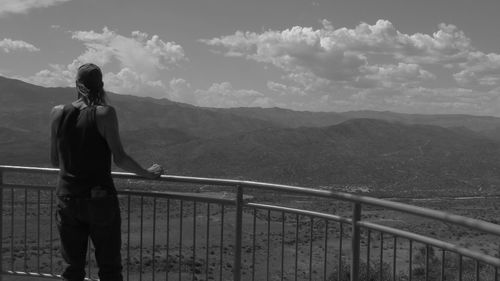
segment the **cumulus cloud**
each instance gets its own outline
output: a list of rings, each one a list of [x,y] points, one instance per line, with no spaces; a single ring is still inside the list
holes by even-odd
[[[478,108],[492,108],[492,104],[498,105],[498,99],[491,93],[500,89],[500,54],[486,54],[476,49],[469,38],[455,26],[450,24],[440,24],[435,32],[431,34],[418,33],[407,34],[400,31],[388,20],[379,20],[374,24],[362,23],[352,28],[342,27],[337,29],[328,21],[324,19],[320,28],[305,27],[297,26],[282,30],[269,30],[261,32],[238,31],[233,34],[200,41],[225,56],[238,57],[264,64],[272,65],[283,71],[282,81],[271,81],[267,83],[268,90],[275,95],[273,100],[276,104],[284,102],[280,97],[289,97],[288,107],[309,110],[345,110],[365,108],[381,110],[404,110],[412,112],[417,108],[456,113],[461,110],[483,114]],[[440,84],[439,88],[429,87]],[[456,82],[449,79],[450,75]]]
[[[306,96],[307,94],[302,88],[295,86],[288,85],[281,83],[273,81],[268,81],[267,84],[267,88],[271,91],[278,93],[279,96],[288,96],[292,95],[299,96]]]
[[[464,113],[483,115],[498,115],[498,108],[500,104],[500,86],[487,92],[461,87],[444,87],[434,88],[422,86],[412,82],[387,85],[389,80],[382,79],[383,83],[376,83],[374,78],[366,88],[354,87],[348,84],[317,83],[310,87],[315,90],[307,89],[299,83],[293,84],[289,81],[284,83],[273,81],[267,83],[268,90],[276,94],[271,101],[276,105],[297,110],[326,111],[344,111],[365,109],[372,110],[435,114],[436,112],[453,114]],[[400,79],[404,81],[411,81],[410,76],[424,75],[408,67],[409,77],[393,77],[390,79]],[[388,75],[396,68],[392,66],[379,71],[379,76]]]
[[[48,87],[62,87],[73,86],[75,77],[76,69],[70,69],[64,65],[53,64],[49,65],[50,69],[45,69],[38,72],[34,75],[29,77],[19,77],[19,79],[38,85]]]
[[[97,31],[71,31],[71,37],[85,46],[85,51],[68,65],[51,65],[30,78],[33,83],[49,86],[72,86],[76,69],[80,64],[91,61],[103,67],[106,88],[111,91],[142,96],[165,97],[177,101],[212,107],[276,106],[304,110],[340,111],[366,109],[432,113],[454,113],[497,114],[496,109],[500,104],[500,54],[486,54],[474,48],[469,38],[454,25],[440,24],[435,33],[427,34],[420,33],[406,34],[400,31],[388,20],[380,20],[373,24],[362,23],[352,28],[336,28],[328,21],[324,20],[320,28],[298,26],[283,30],[269,30],[261,32],[238,31],[233,34],[200,41],[211,49],[226,56],[240,58],[268,66],[273,66],[281,72],[281,76],[268,81],[264,90],[242,89],[228,82],[214,83],[206,89],[197,89],[188,81],[179,77],[164,79],[166,74],[187,60],[182,47],[174,42],[169,42],[137,30],[125,36],[107,28]]]
[[[113,59],[117,59],[123,67],[133,68],[135,71],[149,75],[155,75],[159,69],[167,69],[171,64],[175,64],[185,59],[183,48],[179,45],[173,42],[165,42],[156,35],[154,35],[148,40],[149,34],[137,31],[132,32],[131,37],[122,36],[111,30],[105,27],[101,33],[93,31],[77,31],[72,33],[72,38],[81,41],[87,47],[87,51],[78,58],[82,60],[96,60],[104,64],[108,63]]]
[[[13,40],[9,38],[5,38],[1,40],[0,41],[0,49],[4,51],[5,53],[9,53],[11,51],[24,50],[30,52],[35,52],[40,51],[40,49],[31,44],[21,40]]]
[[[238,31],[234,34],[200,41],[210,46],[221,48],[226,56],[241,57],[260,62],[272,64],[285,71],[294,73],[309,72],[319,77],[336,82],[352,82],[361,81],[379,74],[393,82],[408,75],[410,70],[418,78],[430,78],[434,75],[422,69],[424,64],[456,64],[465,62],[474,49],[465,34],[452,25],[441,24],[438,31],[431,35],[418,33],[414,34],[404,34],[397,30],[392,23],[386,20],[379,20],[373,25],[362,23],[351,29],[345,27],[336,29],[328,21],[324,20],[322,28],[318,29],[296,26],[282,31],[270,30],[260,33]],[[388,70],[386,66],[379,66],[375,61],[382,56],[386,58],[384,64],[392,64]],[[400,78],[393,79],[391,73]]]
[[[106,89],[117,93],[132,94],[143,96],[149,96],[161,98],[166,97],[171,89],[161,79],[163,72],[170,69],[186,59],[183,48],[174,42],[165,42],[156,35],[150,36],[145,32],[135,31],[129,36],[121,35],[105,27],[102,32],[90,31],[72,31],[72,38],[83,43],[87,49],[68,65],[51,65],[49,69],[42,70],[26,80],[45,86],[72,86],[78,66],[84,63],[91,62],[103,67],[105,85]],[[115,64],[118,66],[116,71],[105,71]]]
[[[186,103],[195,104],[196,103],[194,93],[193,91],[190,83],[184,79],[180,78],[173,78],[169,83],[169,98],[174,101]]]
[[[359,54],[340,49],[326,49],[321,43],[325,30],[313,30],[312,28],[295,27],[282,31],[268,31],[261,34],[250,32],[244,32],[239,31],[232,35],[201,41],[212,46],[218,46],[226,48],[226,56],[232,56],[243,57],[260,62],[270,63],[284,70],[294,72],[307,71],[311,71],[322,77],[329,78],[333,80],[349,80],[353,76],[359,75],[361,71],[360,67],[366,64],[366,58]]]
[[[373,26],[366,23],[361,23],[353,29],[341,28],[330,32],[327,36],[325,40],[331,46],[340,46],[347,49],[360,51],[368,55],[381,54],[393,56],[396,59],[409,63],[446,63],[459,62],[464,60],[469,52],[473,49],[470,43],[470,39],[466,37],[463,31],[458,30],[456,26],[443,24],[438,25],[439,30],[431,35],[419,33],[411,34],[404,34],[397,30],[392,23],[386,20],[378,20]]]
[[[492,89],[500,86],[500,54],[491,53],[489,54],[485,54],[481,52],[474,52],[469,55],[469,60],[461,65],[462,70],[459,72],[454,74],[454,77],[459,84],[465,87],[488,89]]]
[[[437,77],[428,71],[422,69],[419,65],[415,64],[400,63],[396,65],[383,65],[373,66],[369,67],[370,73],[359,82],[363,83],[369,83],[370,86],[377,85],[381,85],[388,88],[392,88],[394,84],[398,85],[403,84],[407,85],[412,84],[417,84],[422,81],[435,79]]]
[[[197,105],[205,107],[268,107],[272,106],[272,102],[270,98],[265,96],[264,94],[254,90],[240,89],[234,89],[231,83],[227,82],[220,83],[214,83],[206,90],[201,90],[199,89],[195,91],[195,96]]]
[[[126,67],[121,69],[118,73],[108,72],[104,76],[105,86],[108,90],[119,93],[125,93],[129,94],[132,93],[138,95],[153,97],[158,98],[166,98],[168,89],[161,80],[151,80],[146,76],[140,74]]]
[[[7,14],[14,13],[12,14],[26,13],[30,10],[36,8],[44,8],[62,3],[67,2],[72,0],[0,0],[0,17]]]

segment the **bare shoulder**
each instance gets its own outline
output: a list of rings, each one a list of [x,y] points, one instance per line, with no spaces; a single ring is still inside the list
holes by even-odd
[[[114,107],[107,105],[100,105],[96,107],[96,119],[97,125],[101,133],[104,134],[106,130],[110,129],[111,128],[116,128],[118,123],[116,111],[115,111]]]
[[[116,115],[116,111],[113,106],[107,105],[100,105],[96,107],[96,114],[97,118],[102,119],[114,118]]]
[[[60,118],[63,112],[64,106],[65,105],[57,105],[53,107],[51,111],[51,118],[54,120]]]
[[[60,111],[62,111],[64,109],[64,105],[62,104],[58,105],[57,105],[52,108],[52,112],[54,113]]]

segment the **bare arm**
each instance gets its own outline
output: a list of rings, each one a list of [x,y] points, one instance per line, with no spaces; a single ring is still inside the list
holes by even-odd
[[[137,162],[126,153],[122,145],[119,133],[118,119],[117,118],[116,112],[112,106],[103,106],[97,108],[96,116],[98,129],[102,136],[105,138],[112,153],[114,162],[117,166],[125,170],[147,178],[157,178],[162,174],[163,170],[159,165],[155,164],[146,170],[140,166]]]
[[[58,105],[53,108],[50,115],[51,123],[51,140],[50,157],[51,165],[54,167],[59,167],[59,156],[57,148],[57,137],[56,139],[58,127],[62,116],[63,110],[63,105]]]

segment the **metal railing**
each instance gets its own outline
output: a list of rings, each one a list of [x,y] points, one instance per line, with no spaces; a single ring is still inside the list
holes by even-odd
[[[249,181],[173,176],[164,176],[151,182],[127,173],[112,173],[117,182],[122,215],[122,229],[124,276],[126,280],[316,280],[332,281],[359,280],[498,280],[499,258],[473,249],[420,234],[364,220],[363,211],[380,208],[471,229],[497,238],[500,234],[500,226],[492,223],[401,203],[347,193]],[[57,278],[63,266],[59,253],[57,233],[55,227],[54,211],[56,207],[53,183],[58,173],[58,169],[9,166],[0,166],[0,270],[4,274]],[[346,216],[322,211],[283,206],[262,198],[273,198],[284,203],[286,196],[296,199],[306,196],[313,204],[322,200],[328,204],[349,204],[351,209]],[[187,186],[208,186],[208,190],[226,188],[216,194],[178,192]],[[96,267],[92,252],[92,247],[89,242],[87,278],[96,281]],[[155,184],[158,190],[131,189],[126,186],[148,186]],[[174,184],[183,186],[174,190],[164,191]]]

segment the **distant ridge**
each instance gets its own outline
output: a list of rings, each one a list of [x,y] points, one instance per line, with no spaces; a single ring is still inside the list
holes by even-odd
[[[379,194],[414,193],[423,190],[434,192],[451,192],[455,194],[469,194],[481,190],[482,194],[496,192],[500,186],[500,142],[495,138],[500,124],[500,118],[462,115],[419,115],[366,111],[334,113],[301,112],[276,108],[267,109],[253,108],[210,109],[170,101],[113,94],[108,95],[119,114],[121,131],[127,151],[145,165],[155,162],[163,163],[169,174],[231,178],[333,188],[349,185],[363,186]],[[73,88],[44,88],[19,81],[0,77],[0,162],[4,164],[27,165],[48,165],[49,111],[53,105],[72,102],[75,95]]]
[[[213,109],[220,112],[229,112],[236,115],[254,118],[273,123],[277,125],[294,128],[303,127],[323,127],[338,124],[347,120],[362,118],[377,119],[394,122],[399,122],[407,124],[424,124],[445,127],[463,127],[500,141],[500,118],[491,116],[479,116],[460,114],[410,114],[398,113],[387,111],[373,111],[365,110],[361,111],[337,112],[321,112],[299,111],[277,108],[231,108],[229,109]]]
[[[118,108],[124,130],[143,129],[149,127],[169,128],[181,130],[188,130],[190,134],[203,137],[212,136],[228,135],[239,132],[245,132],[268,127],[284,127],[288,128],[309,127],[323,127],[338,124],[347,120],[362,118],[377,119],[408,124],[424,124],[445,127],[463,127],[479,133],[485,136],[500,140],[500,118],[489,116],[478,116],[459,114],[435,114],[431,115],[398,113],[387,111],[375,111],[323,112],[297,111],[280,108],[204,108],[168,100],[108,93],[112,105]],[[75,88],[47,88],[30,84],[23,81],[0,76],[0,117],[8,123],[6,127],[22,125],[28,129],[44,132],[48,116],[47,109],[57,104],[71,103],[75,96]],[[24,119],[20,115],[23,111],[27,115]]]
[[[274,125],[268,122],[235,115],[230,113],[220,112],[220,113],[186,104],[179,103],[164,99],[156,99],[108,93],[110,102],[117,110],[123,131],[151,128],[164,128],[182,130],[194,136],[207,137],[226,135],[269,127]],[[36,132],[46,135],[49,121],[49,114],[52,107],[58,104],[69,104],[76,98],[75,88],[48,88],[32,85],[19,80],[0,77],[0,117],[3,121],[1,125],[8,128],[14,127]]]

